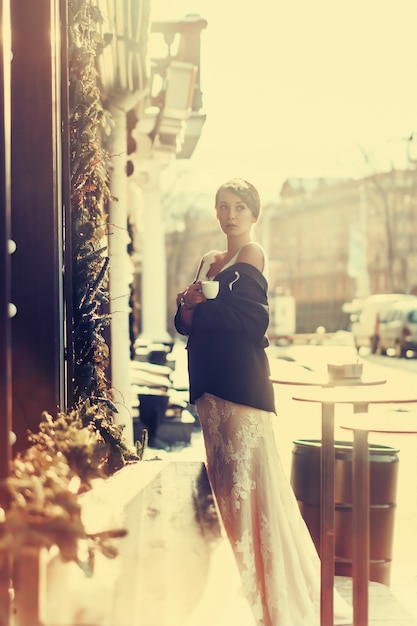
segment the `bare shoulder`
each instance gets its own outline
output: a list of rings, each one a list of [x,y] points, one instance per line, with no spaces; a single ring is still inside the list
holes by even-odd
[[[252,265],[261,272],[263,271],[265,263],[265,259],[264,252],[262,248],[258,243],[254,242],[249,242],[242,247],[237,258],[236,262],[242,262],[247,263]]]

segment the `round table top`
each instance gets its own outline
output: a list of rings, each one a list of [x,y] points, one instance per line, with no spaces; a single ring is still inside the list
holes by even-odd
[[[361,413],[357,413],[344,419],[339,425],[342,428],[350,430],[357,430],[371,432],[387,433],[410,434],[417,434],[417,410],[395,410],[391,409],[377,414]]]
[[[375,385],[368,386],[364,385],[360,386],[322,387],[304,387],[291,397],[295,400],[311,402],[330,403],[374,404],[379,403],[408,403],[417,402],[417,389],[401,388],[396,385],[390,385],[386,384],[381,386]]]
[[[346,379],[331,380],[320,375],[315,374],[305,373],[301,378],[287,378],[281,377],[277,378],[273,376],[270,377],[271,382],[275,384],[279,384],[299,386],[306,386],[327,388],[352,387],[359,387],[385,384],[387,379],[379,379],[367,377]]]

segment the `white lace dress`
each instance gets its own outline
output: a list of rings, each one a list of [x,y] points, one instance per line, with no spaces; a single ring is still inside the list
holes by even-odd
[[[268,412],[236,404],[206,393],[195,401],[205,440],[208,474],[241,575],[244,592],[250,603],[257,626],[318,626],[320,622],[320,561],[290,484],[283,470],[274,436],[273,423],[274,415]],[[350,624],[352,619],[351,609],[335,591],[335,624]],[[206,275],[204,262],[199,273],[199,279]]]

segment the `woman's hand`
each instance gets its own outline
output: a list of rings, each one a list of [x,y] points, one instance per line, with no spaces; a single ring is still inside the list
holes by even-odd
[[[206,299],[202,292],[201,286],[201,282],[199,281],[189,285],[186,290],[181,293],[177,295],[177,305],[181,305],[185,310],[189,310],[193,309],[196,305],[206,300]]]

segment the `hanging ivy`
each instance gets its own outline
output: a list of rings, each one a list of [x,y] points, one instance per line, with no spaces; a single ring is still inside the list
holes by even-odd
[[[110,398],[105,374],[108,363],[108,348],[103,337],[103,328],[111,322],[107,314],[100,314],[100,308],[108,303],[108,261],[105,242],[107,231],[105,204],[110,198],[108,168],[108,157],[102,142],[103,133],[109,132],[108,118],[102,105],[97,80],[95,61],[98,43],[97,27],[102,20],[99,10],[90,0],[75,0],[69,3],[69,92],[70,132],[71,194],[72,218],[74,326],[74,397],[76,402],[94,398],[109,402]]]
[[[74,311],[73,321],[74,329],[74,397],[76,405],[88,401],[90,407],[83,414],[88,416],[103,438],[113,450],[115,456],[120,448],[121,462],[130,455],[121,440],[121,429],[113,424],[112,416],[117,410],[113,404],[109,385],[106,379],[109,351],[103,336],[103,330],[110,322],[109,314],[100,312],[109,303],[109,295],[107,291],[109,259],[106,254],[107,218],[105,211],[106,203],[111,199],[108,170],[109,156],[103,145],[103,136],[109,133],[111,126],[109,116],[102,104],[96,67],[96,55],[106,43],[98,34],[102,19],[99,9],[89,0],[75,0],[69,3],[69,99],[70,123],[72,234],[73,255]]]

